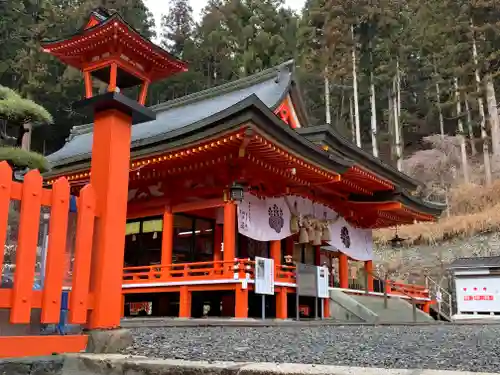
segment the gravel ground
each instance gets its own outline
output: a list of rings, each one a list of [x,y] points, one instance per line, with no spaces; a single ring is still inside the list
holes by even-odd
[[[278,362],[390,368],[424,368],[429,369],[495,372],[500,372],[500,325],[433,325],[429,326],[330,326],[301,328],[279,327],[222,327],[148,328],[132,329],[134,337],[134,345],[127,349],[126,353],[161,358],[192,360],[227,361]]]

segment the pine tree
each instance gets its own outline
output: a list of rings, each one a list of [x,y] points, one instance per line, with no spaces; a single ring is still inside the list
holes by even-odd
[[[297,35],[299,71],[299,75],[305,95],[306,104],[310,112],[312,124],[324,124],[326,120],[326,114],[335,108],[331,121],[332,125],[346,134],[349,121],[349,99],[352,93],[352,79],[351,75],[352,67],[349,28],[334,16],[329,17],[328,1],[323,0],[308,0],[305,4],[300,21]],[[325,91],[329,96],[327,101],[324,94]],[[319,87],[325,87],[325,90],[318,90]]]
[[[163,47],[176,56],[180,58],[184,58],[183,54],[188,46],[193,44],[194,24],[192,7],[189,4],[189,0],[169,0],[169,13],[162,16],[161,27],[161,43]]]
[[[193,19],[192,10],[187,0],[171,0],[169,4],[169,13],[162,16],[161,35],[160,43],[164,48],[175,56],[182,59],[188,63],[188,72],[172,76],[166,80],[156,83],[150,88],[149,103],[154,104],[186,95],[206,88],[204,79],[201,59],[200,48],[195,39],[195,24]]]
[[[225,0],[221,1],[210,1],[204,11],[197,37],[204,44],[199,46],[205,54],[205,59],[210,77],[219,83],[229,79],[248,75],[273,66],[286,60],[294,57],[295,49],[296,18],[291,11],[283,7],[283,0]]]
[[[26,169],[38,169],[43,172],[49,170],[49,164],[43,156],[27,150],[21,149],[22,139],[26,131],[25,125],[28,123],[52,123],[52,116],[42,107],[27,99],[24,99],[14,91],[3,86],[0,86],[0,121],[5,129],[0,132],[0,161],[8,161],[14,172]],[[7,135],[8,131],[14,135]]]

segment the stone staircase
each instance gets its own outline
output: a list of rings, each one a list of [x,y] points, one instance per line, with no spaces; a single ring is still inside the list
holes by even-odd
[[[387,310],[384,306],[384,298],[380,296],[366,295],[351,295],[338,290],[330,290],[330,309],[333,314],[332,318],[341,321],[375,323],[410,323],[414,322],[413,313],[413,306],[404,299],[398,298],[388,298]],[[433,318],[418,308],[416,311],[416,322],[434,322]]]

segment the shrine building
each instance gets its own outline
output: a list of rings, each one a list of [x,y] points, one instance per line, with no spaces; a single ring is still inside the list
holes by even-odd
[[[374,293],[372,230],[423,221],[434,221],[445,207],[422,201],[414,196],[419,183],[356,146],[342,136],[331,126],[310,126],[295,73],[293,60],[238,80],[150,107],[157,117],[151,121],[136,121],[132,128],[123,282],[123,315],[135,314],[138,304],[147,304],[146,314],[181,317],[222,316],[241,318],[261,316],[260,296],[255,293],[255,257],[273,259],[273,295],[265,296],[267,316],[285,319],[296,315],[296,263],[327,266],[332,274],[329,287],[353,292],[349,263],[361,262],[366,273],[366,290]],[[187,65],[143,38],[117,14],[96,10],[92,14],[85,27],[69,39],[48,43],[43,47],[68,64],[83,69],[87,86],[86,97],[92,98],[91,77],[103,80],[111,91],[124,90],[139,83],[126,72],[133,68],[139,77],[145,76],[137,102],[144,104],[150,80],[185,71]],[[90,180],[91,157],[93,150],[93,123],[73,127],[64,146],[48,157],[53,169],[44,178],[49,186],[62,175],[70,181],[73,196]],[[111,70],[99,71],[99,60],[109,52],[103,50],[91,56],[85,54],[86,43],[92,43],[93,49],[114,39],[126,40]],[[318,307],[313,298],[301,297],[300,308],[304,315]],[[329,310],[329,301],[321,301],[326,317]]]

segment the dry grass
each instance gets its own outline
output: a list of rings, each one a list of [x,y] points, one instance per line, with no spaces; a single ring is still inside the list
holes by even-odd
[[[424,244],[436,244],[457,237],[468,237],[480,233],[487,233],[496,231],[500,231],[500,179],[493,183],[491,187],[484,187],[480,185],[463,185],[453,189],[450,193],[449,205],[451,217],[444,217],[433,223],[419,223],[400,227],[398,233],[401,237],[406,239],[405,245]],[[381,229],[374,232],[374,241],[379,244],[383,245],[389,243],[390,239],[394,237],[394,229]]]
[[[451,190],[449,198],[449,207],[451,215],[466,215],[483,212],[500,203],[500,180],[496,180],[490,187],[475,184],[461,185]]]

